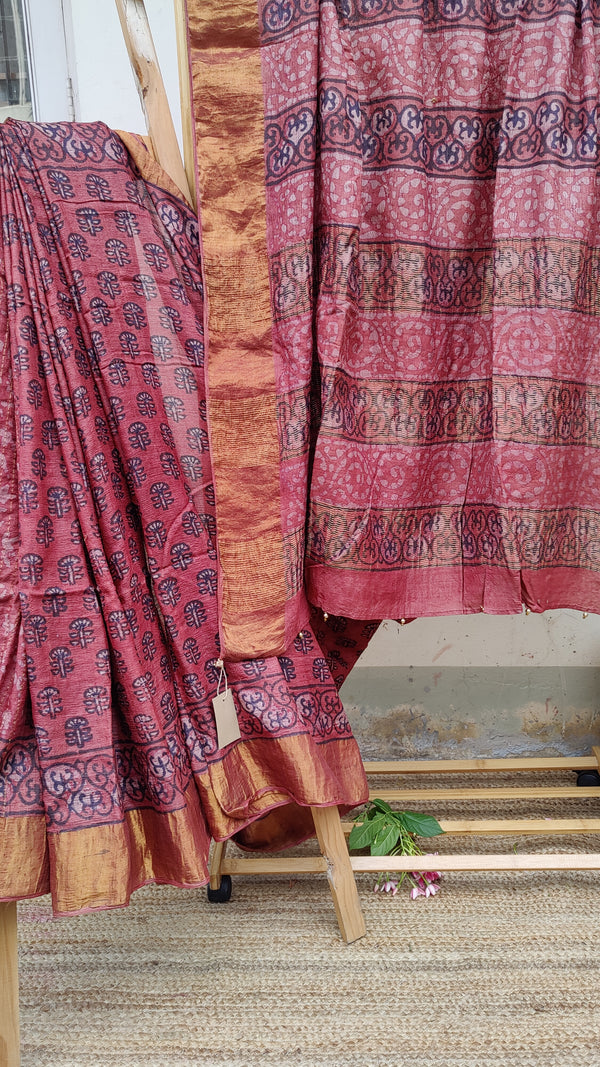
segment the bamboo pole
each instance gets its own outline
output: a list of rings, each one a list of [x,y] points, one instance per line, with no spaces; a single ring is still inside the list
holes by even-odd
[[[221,877],[223,873],[230,873],[223,870],[223,865],[227,842],[223,841],[214,843],[209,869],[209,888],[212,890],[218,890],[221,883]]]
[[[223,860],[220,867],[220,873],[238,876],[306,874],[320,873],[325,875],[328,870],[327,860],[324,856],[294,857],[280,858],[267,856],[261,857],[231,857]],[[218,888],[217,884],[210,888]]]
[[[424,801],[473,800],[528,799],[532,800],[549,799],[580,799],[591,796],[597,800],[600,796],[599,787],[503,787],[443,788],[419,788],[400,790],[370,790],[370,799],[380,798],[388,802],[407,804]]]
[[[506,836],[521,835],[531,835],[542,836],[558,834],[581,834],[600,833],[600,819],[592,818],[557,819],[551,818],[524,819],[506,819],[456,820],[442,819],[438,820],[444,833],[450,835],[467,835],[471,836],[496,835]],[[349,822],[341,824],[346,837],[350,834],[354,824]]]
[[[145,7],[144,0],[115,0],[127,49],[131,63],[155,158],[175,183],[189,204],[193,201],[177,138],[170,108],[155,49]]]

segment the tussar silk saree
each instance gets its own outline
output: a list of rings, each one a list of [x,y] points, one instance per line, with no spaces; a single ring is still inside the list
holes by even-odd
[[[281,652],[306,619],[305,581],[308,600],[326,611],[362,620],[473,612],[507,613],[561,607],[600,611],[600,403],[598,114],[599,6],[586,0],[454,0],[445,4],[398,0],[188,0],[190,51],[210,325],[209,414],[216,428],[213,453],[221,558],[224,643],[232,655]],[[248,446],[242,455],[227,450],[227,433],[243,433]],[[257,485],[260,503],[251,529],[246,522]],[[259,592],[251,585],[258,553],[262,580]]]
[[[367,796],[363,768],[336,689],[369,637],[369,629],[315,613],[323,648],[306,618],[280,656],[223,661],[217,605],[219,556],[206,405],[204,285],[196,219],[136,140],[128,145],[103,125],[38,125],[9,121],[0,128],[0,207],[2,219],[2,275],[0,279],[0,494],[0,901],[51,892],[55,914],[126,904],[132,890],[148,881],[194,886],[206,883],[209,840],[232,837],[248,847],[278,848],[312,833],[309,805],[355,806]],[[212,702],[225,683],[232,692],[240,737],[220,747]]]

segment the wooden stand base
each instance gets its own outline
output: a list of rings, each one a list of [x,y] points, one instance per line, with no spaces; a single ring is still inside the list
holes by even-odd
[[[235,876],[273,874],[327,873],[342,937],[349,944],[366,933],[353,872],[369,872],[427,870],[432,868],[432,857],[393,857],[349,856],[342,836],[350,834],[352,823],[341,823],[337,809],[311,808],[322,855],[310,857],[226,857],[224,842],[215,845],[211,863],[211,889],[218,889],[223,875]],[[538,758],[365,762],[365,771],[370,778],[397,776],[402,780],[415,775],[482,774],[487,775],[501,772],[600,771],[600,746],[594,748],[592,756],[569,758],[558,757]],[[370,795],[413,810],[423,801],[457,800],[461,801],[592,798],[600,799],[599,787],[573,786],[481,786],[438,788],[371,788]],[[600,869],[600,853],[547,853],[449,854],[435,856],[435,868],[439,870],[565,870]],[[600,833],[600,818],[538,818],[527,819],[479,819],[439,820],[446,835],[547,835]]]

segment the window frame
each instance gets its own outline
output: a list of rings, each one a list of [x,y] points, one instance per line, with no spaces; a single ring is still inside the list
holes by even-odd
[[[34,117],[34,121],[45,122],[65,121],[74,118],[73,88],[69,73],[63,0],[23,0]]]

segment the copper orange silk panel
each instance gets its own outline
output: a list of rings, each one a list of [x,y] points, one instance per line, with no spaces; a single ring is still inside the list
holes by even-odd
[[[189,886],[206,882],[209,839],[235,836],[248,847],[281,847],[312,833],[308,808],[313,804],[353,806],[366,797],[364,771],[325,656],[308,622],[280,656],[230,662],[225,665],[240,728],[240,740],[219,748],[212,705],[220,679],[215,505],[206,411],[202,267],[196,218],[152,166],[146,181],[117,136],[102,125],[9,123],[0,127],[0,201],[3,235],[0,287],[0,493],[0,901],[52,891],[54,911],[60,914],[126,904],[133,889],[149,880]],[[359,651],[364,638],[358,632],[351,643]],[[259,832],[251,824],[268,815]],[[331,657],[338,678],[340,659]]]
[[[207,291],[209,411],[219,535],[220,567],[221,633],[224,652],[230,658],[283,652],[308,619],[302,584],[302,569],[296,564],[297,546],[303,543],[304,514],[296,515],[292,526],[281,471],[267,248],[264,173],[264,112],[257,13],[253,0],[232,4],[204,0],[189,4],[189,35],[193,85],[193,103],[198,143],[198,192]]]

